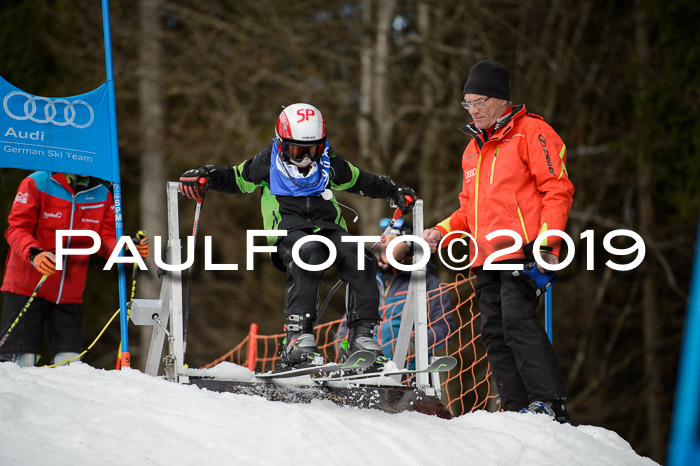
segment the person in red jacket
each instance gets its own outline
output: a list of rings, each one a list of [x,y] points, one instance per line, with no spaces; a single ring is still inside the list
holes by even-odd
[[[481,61],[472,67],[464,88],[462,105],[473,118],[473,123],[459,129],[472,137],[462,156],[463,177],[459,209],[435,227],[424,231],[424,238],[434,252],[444,237],[443,248],[465,232],[471,235],[470,256],[474,261],[471,267],[476,274],[476,294],[481,315],[482,334],[499,392],[502,409],[510,411],[527,411],[547,414],[562,422],[570,422],[565,403],[566,392],[553,348],[536,314],[539,296],[523,278],[514,276],[512,270],[494,270],[492,264],[525,264],[533,262],[532,245],[537,236],[549,230],[564,230],[575,190],[566,170],[566,146],[556,132],[541,117],[527,112],[525,106],[510,104],[509,71],[503,64],[490,61]],[[541,255],[546,263],[557,264],[560,242],[556,236],[543,243]],[[521,239],[523,247],[505,249],[514,244],[514,237],[505,235],[486,239],[487,235],[498,230],[508,230]],[[539,273],[545,271],[538,264]]]
[[[42,351],[42,333],[45,327],[50,356],[53,363],[77,357],[83,344],[83,326],[81,304],[86,281],[89,259],[88,255],[64,255],[62,270],[56,271],[55,236],[57,230],[94,230],[101,238],[100,256],[108,258],[116,245],[114,203],[111,191],[101,180],[85,176],[38,171],[31,174],[21,182],[11,210],[5,235],[10,247],[5,264],[5,273],[1,289],[4,293],[0,339],[4,336],[27,302],[43,275],[48,276],[29,308],[12,329],[0,350],[0,359],[11,360],[24,367],[34,365]],[[82,236],[64,238],[64,248],[87,248],[92,246],[92,239]],[[147,257],[149,250],[147,237],[142,237],[136,247],[141,257]]]

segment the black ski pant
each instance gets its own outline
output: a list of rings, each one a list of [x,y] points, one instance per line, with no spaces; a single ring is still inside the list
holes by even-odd
[[[57,304],[41,298],[35,298],[30,306],[15,326],[0,350],[0,354],[7,355],[18,353],[42,354],[43,334],[45,330],[51,360],[57,354],[63,352],[71,352],[80,353],[83,342],[83,318],[80,303],[65,303]],[[29,296],[9,292],[5,292],[0,323],[0,332],[10,327],[26,304]]]
[[[562,377],[553,348],[547,335],[537,316],[536,311],[539,299],[530,287],[521,278],[512,276],[512,270],[484,270],[480,268],[476,272],[476,293],[482,322],[482,339],[486,347],[488,360],[491,365],[501,400],[502,409],[509,411],[519,411],[528,406],[531,401],[547,401],[565,397],[566,393]]]
[[[324,230],[314,233],[304,230],[292,230],[277,243],[277,253],[286,269],[288,280],[285,292],[285,316],[310,314],[315,320],[319,299],[319,284],[325,270],[310,271],[293,261],[292,248],[297,241],[312,234],[327,237],[334,245],[337,255],[332,265],[340,272],[340,278],[347,283],[346,305],[349,323],[363,319],[379,321],[379,292],[375,277],[377,268],[375,256],[364,248],[360,248],[363,255],[364,270],[358,269],[358,246],[356,242],[342,242],[341,238],[351,234],[343,230]],[[316,265],[324,263],[329,257],[330,253],[326,245],[317,241],[309,241],[299,248],[299,257],[305,264]]]

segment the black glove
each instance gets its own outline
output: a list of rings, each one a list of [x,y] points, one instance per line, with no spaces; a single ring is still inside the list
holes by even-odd
[[[415,192],[411,188],[407,187],[402,187],[397,185],[393,190],[390,196],[390,199],[392,207],[398,207],[403,213],[407,213],[412,209],[415,204],[417,198]]]
[[[181,175],[180,180],[179,189],[182,194],[191,199],[199,199],[203,198],[205,192],[209,189],[218,169],[215,165],[205,165],[187,171]]]

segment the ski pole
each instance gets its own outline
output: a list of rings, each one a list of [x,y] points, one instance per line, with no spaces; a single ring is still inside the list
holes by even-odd
[[[553,341],[552,313],[552,284],[547,284],[545,292],[545,328],[551,344]]]
[[[191,296],[192,276],[194,269],[194,263],[189,271],[185,307],[183,339],[183,358],[186,351],[187,344],[188,328],[190,305]],[[196,200],[196,206],[193,227],[193,235],[195,246],[196,242],[199,220],[204,197],[204,186],[206,183],[206,178],[200,178],[199,182],[202,189],[202,197],[198,197]]]
[[[389,223],[383,232],[379,240],[375,243],[373,245],[369,250],[371,252],[380,244],[384,241],[385,237],[389,234],[389,232],[393,227],[396,221],[402,216],[403,212],[400,208],[397,207]],[[408,198],[410,196],[405,196]]]
[[[9,327],[0,341],[0,347],[2,347],[5,342],[14,328],[17,324],[21,318],[26,312],[31,305],[38,292],[45,282],[49,275],[48,274],[44,274],[29,297],[26,303],[16,318]]]
[[[397,207],[389,223],[383,232],[379,240],[370,247],[369,251],[372,252],[378,245],[382,243],[397,220],[402,216],[403,212],[400,208]],[[322,316],[333,295],[342,284],[342,280],[338,280],[335,284],[331,289],[325,299],[317,314],[317,318],[313,325],[316,325],[319,323]],[[410,196],[406,196],[408,202],[409,198],[410,200]]]

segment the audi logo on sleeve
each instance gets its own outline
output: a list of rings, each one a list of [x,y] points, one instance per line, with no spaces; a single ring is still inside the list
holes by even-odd
[[[89,127],[94,122],[94,109],[86,102],[81,100],[69,101],[65,99],[52,99],[39,96],[35,96],[19,91],[12,91],[5,96],[3,102],[3,109],[10,118],[20,121],[25,120],[30,120],[36,123],[49,123],[59,126],[71,126],[80,129]],[[18,112],[17,101],[24,99],[23,111]],[[14,113],[10,108],[10,99],[14,99]]]

